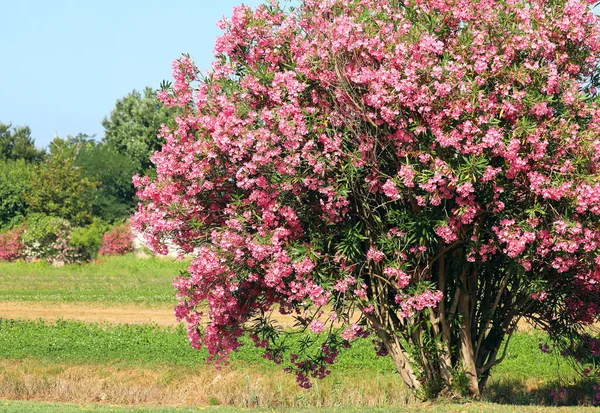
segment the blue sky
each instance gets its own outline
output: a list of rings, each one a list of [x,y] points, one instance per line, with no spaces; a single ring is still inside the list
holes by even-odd
[[[253,6],[261,4],[262,0],[177,0],[172,2],[151,0],[14,0],[3,4],[0,43],[1,60],[0,69],[0,122],[31,126],[37,147],[45,147],[54,136],[74,135],[81,132],[102,137],[103,131],[101,120],[111,112],[116,101],[134,89],[141,90],[147,85],[157,89],[162,80],[171,78],[171,62],[183,53],[189,53],[201,70],[209,69],[212,61],[214,40],[220,32],[215,23],[224,16],[230,16],[233,6],[243,3]]]

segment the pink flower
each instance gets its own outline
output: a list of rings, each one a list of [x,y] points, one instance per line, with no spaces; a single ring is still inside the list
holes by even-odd
[[[117,226],[116,226],[103,235],[103,243],[99,251],[99,254],[104,255],[121,255],[133,250],[132,238],[133,239],[130,226],[128,222]]]
[[[535,292],[530,294],[531,298],[537,301],[542,301],[546,299],[547,298],[547,294],[545,291],[541,291],[539,292]]]
[[[344,330],[340,335],[342,338],[349,341],[362,336],[365,334],[364,330],[359,326],[357,324],[353,323],[350,327]]]
[[[308,274],[312,271],[314,267],[314,263],[309,259],[305,258],[301,261],[297,262],[293,264],[293,266],[297,274],[300,275]]]
[[[447,244],[449,244],[458,239],[457,235],[452,229],[447,226],[444,226],[436,228],[436,234],[442,238],[445,242]]]
[[[318,320],[314,320],[309,324],[309,328],[316,334],[317,334],[321,333],[324,329],[326,325],[322,321]]]
[[[394,182],[390,180],[387,180],[385,184],[381,187],[385,195],[389,198],[393,200],[397,200],[400,199],[400,196],[397,188]]]
[[[414,179],[416,175],[415,171],[409,166],[402,165],[399,170],[398,175],[402,180],[403,184],[407,187],[410,188],[415,186],[414,181]]]
[[[25,249],[25,245],[21,242],[20,238],[25,229],[24,227],[20,227],[0,234],[0,260],[13,261],[18,259],[22,257]]]
[[[387,277],[396,279],[397,285],[398,283],[398,288],[405,288],[410,282],[410,277],[403,271],[397,268],[391,267],[386,267],[383,272]]]
[[[367,256],[366,256],[368,261],[373,260],[371,261],[377,262],[375,263],[380,262],[385,258],[385,254],[381,251],[372,247],[368,249]]]

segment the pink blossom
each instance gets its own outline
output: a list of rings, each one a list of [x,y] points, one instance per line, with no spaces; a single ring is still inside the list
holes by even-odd
[[[546,299],[547,298],[547,294],[545,291],[541,291],[539,292],[535,292],[530,295],[532,299],[539,301],[542,301]]]
[[[120,255],[133,250],[133,246],[132,241],[133,239],[130,226],[128,222],[114,227],[111,230],[104,234],[102,246],[100,247],[99,254],[104,255]]]
[[[317,334],[321,333],[324,329],[326,324],[319,320],[314,320],[309,324],[309,328],[316,334]]]
[[[390,180],[387,180],[385,184],[381,187],[386,196],[392,200],[396,200],[400,199],[400,196],[397,188],[394,182]]]
[[[383,272],[387,277],[396,279],[399,288],[405,288],[409,284],[410,280],[410,276],[403,271],[397,268],[391,267],[386,267]]]
[[[449,244],[458,239],[457,235],[452,229],[447,226],[443,226],[436,228],[436,234],[442,238],[446,244]]]
[[[375,262],[380,262],[385,258],[385,254],[381,251],[372,247],[368,250],[366,258],[369,262],[371,260]]]

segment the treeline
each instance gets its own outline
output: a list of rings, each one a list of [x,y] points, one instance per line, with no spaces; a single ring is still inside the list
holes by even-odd
[[[152,173],[151,154],[160,148],[161,142],[157,135],[161,124],[170,122],[170,110],[161,105],[152,89],[147,88],[141,93],[134,91],[116,103],[115,109],[102,122],[106,133],[101,141],[85,134],[61,138],[56,136],[45,150],[36,148],[29,127],[0,123],[0,259],[43,259],[62,262],[75,262],[93,259],[99,253],[120,253],[131,249],[131,242],[126,221],[138,205],[131,179],[134,175]]]

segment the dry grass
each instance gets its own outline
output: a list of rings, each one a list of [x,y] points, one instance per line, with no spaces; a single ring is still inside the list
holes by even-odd
[[[244,407],[289,407],[402,406],[415,401],[395,375],[338,375],[334,374],[308,391],[300,389],[296,384],[293,376],[279,371],[256,371],[249,368],[224,369],[218,372],[210,367],[200,368],[196,371],[183,371],[168,367],[149,369],[133,369],[108,366],[49,364],[32,361],[0,361],[0,399],[67,402],[85,403],[90,402],[100,402],[124,405],[137,404],[162,405],[224,405]]]

